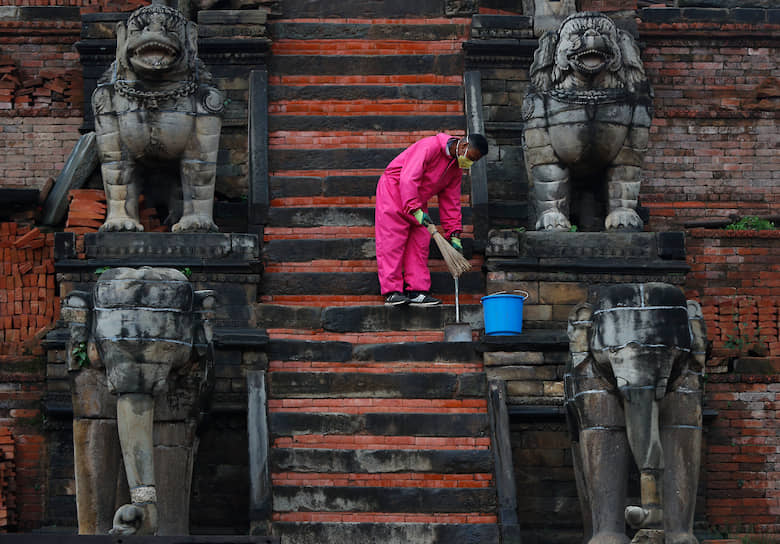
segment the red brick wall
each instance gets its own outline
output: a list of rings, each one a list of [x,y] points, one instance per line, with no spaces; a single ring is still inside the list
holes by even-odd
[[[48,178],[57,176],[79,135],[78,128],[82,121],[83,95],[83,83],[80,66],[74,44],[78,40],[80,25],[77,21],[8,21],[0,21],[0,174],[4,186],[41,188]]]
[[[711,229],[692,229],[687,238],[688,261],[692,269],[686,281],[687,294],[701,303],[707,325],[708,336],[713,344],[712,355],[708,361],[710,373],[727,371],[729,359],[750,354],[780,357],[780,235],[780,231],[731,231]]]
[[[778,31],[778,25],[746,25],[703,23],[679,23],[673,24],[641,23],[639,38],[647,44],[642,54],[645,67],[654,89],[655,116],[645,163],[641,200],[651,213],[649,229],[654,231],[679,229],[685,222],[702,219],[727,218],[732,215],[760,215],[777,214],[780,207],[780,181],[777,176],[780,166],[780,132],[777,121],[780,110],[780,87],[778,83],[780,48],[765,38]]]
[[[713,528],[733,538],[746,538],[738,542],[776,542],[780,531],[780,465],[777,452],[780,446],[777,431],[780,426],[778,418],[780,405],[780,379],[776,376],[742,376],[732,374],[711,376],[706,386],[708,407],[718,410],[718,415],[708,427],[704,463],[706,474],[706,508],[708,521]]]
[[[7,525],[22,531],[38,527],[43,519],[45,494],[41,490],[46,464],[41,408],[44,389],[45,366],[41,341],[59,315],[59,300],[55,294],[53,254],[53,234],[44,234],[37,229],[10,223],[0,223],[0,318],[2,322],[0,329],[0,448],[5,454],[0,456],[0,463],[8,469],[0,468],[0,528],[2,524],[4,506],[8,510]],[[10,432],[13,436],[13,448],[4,447]],[[15,469],[3,458],[14,460]],[[11,477],[15,475],[15,499]]]

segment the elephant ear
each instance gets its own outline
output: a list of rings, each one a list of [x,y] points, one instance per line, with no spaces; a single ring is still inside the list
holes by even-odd
[[[708,342],[706,332],[706,327],[701,307],[699,303],[688,299],[687,304],[689,326],[691,333],[691,366],[697,370],[703,369],[706,362],[708,347]]]
[[[585,363],[590,356],[590,339],[592,328],[592,318],[594,307],[587,302],[583,302],[574,307],[570,313],[568,319],[567,333],[570,341],[569,349],[571,358],[571,368],[575,369]]]
[[[555,53],[558,41],[558,35],[557,31],[551,30],[544,33],[539,40],[538,46],[534,54],[534,60],[530,68],[529,73],[532,85],[537,91],[545,91],[551,89],[552,85],[552,75],[555,63]]]

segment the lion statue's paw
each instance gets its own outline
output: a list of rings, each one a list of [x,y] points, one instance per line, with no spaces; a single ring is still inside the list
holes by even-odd
[[[180,233],[189,232],[217,232],[218,228],[211,218],[206,215],[185,215],[177,223],[172,226],[171,231]]]
[[[601,532],[592,536],[588,542],[588,544],[629,544],[630,540],[625,534],[608,532]]]
[[[618,208],[609,213],[605,220],[605,227],[607,231],[620,231],[637,232],[643,230],[644,224],[642,220],[637,213],[633,209],[625,208]]]
[[[667,544],[699,544],[699,540],[691,533],[684,532],[682,533],[675,533],[667,532],[665,536],[665,540]]]
[[[115,218],[106,220],[99,230],[105,232],[141,232],[145,229],[139,222],[129,217],[119,218],[120,219]]]
[[[571,224],[565,215],[559,211],[554,209],[545,211],[538,219],[535,226],[536,230],[557,231],[569,231],[571,228]]]

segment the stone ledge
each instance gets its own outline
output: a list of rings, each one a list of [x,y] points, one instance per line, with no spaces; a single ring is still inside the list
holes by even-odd
[[[16,544],[83,544],[87,541],[91,544],[280,544],[280,538],[276,537],[254,536],[134,536],[130,537],[122,536],[97,535],[91,536],[26,534],[28,535],[14,535],[4,534],[3,543]]]

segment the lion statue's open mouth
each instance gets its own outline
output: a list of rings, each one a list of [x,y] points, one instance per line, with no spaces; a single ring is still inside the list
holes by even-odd
[[[593,46],[588,46],[584,49],[574,52],[569,55],[570,64],[577,70],[583,73],[594,74],[603,70],[612,59],[612,54],[606,49],[607,47],[603,40],[599,38]]]
[[[136,69],[153,70],[166,70],[177,62],[180,56],[180,51],[178,47],[171,43],[166,43],[159,40],[149,40],[135,47],[129,54],[130,61]]]

